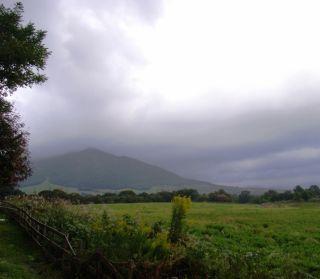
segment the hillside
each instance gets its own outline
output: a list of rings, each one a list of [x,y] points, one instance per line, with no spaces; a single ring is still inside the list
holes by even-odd
[[[33,174],[28,180],[23,183],[22,187],[41,185],[59,185],[60,187],[75,188],[81,191],[89,191],[118,190],[128,188],[142,191],[171,190],[188,187],[197,189],[201,192],[208,192],[223,188],[231,193],[239,193],[243,188],[223,186],[195,180],[184,178],[174,173],[153,165],[131,158],[124,156],[118,156],[95,149],[90,148],[85,150],[39,160],[33,161]]]

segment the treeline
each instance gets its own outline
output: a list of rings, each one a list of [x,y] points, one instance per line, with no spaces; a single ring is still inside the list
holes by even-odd
[[[288,190],[283,192],[279,192],[274,190],[269,190],[262,195],[259,196],[253,195],[248,191],[243,191],[238,195],[232,195],[221,189],[212,193],[204,194],[200,194],[196,189],[185,189],[174,191],[162,191],[155,193],[148,193],[144,192],[138,194],[131,190],[125,190],[118,193],[107,193],[95,195],[82,195],[78,193],[67,193],[61,190],[56,189],[54,190],[43,190],[37,194],[49,200],[58,198],[67,200],[75,204],[84,204],[93,203],[97,204],[106,203],[127,203],[150,202],[170,202],[174,196],[185,196],[190,197],[192,201],[199,202],[224,202],[247,203],[256,203],[258,204],[267,202],[290,201],[320,201],[320,189],[318,185],[313,185],[306,189],[300,186],[296,186],[292,191]]]
[[[244,191],[240,194],[238,199],[240,203],[249,203],[247,202],[256,203],[272,202],[283,201],[320,201],[320,188],[316,185],[312,185],[308,188],[304,188],[299,185],[292,190],[294,191],[287,190],[283,192],[278,192],[274,190],[269,190],[260,196],[254,196],[250,195],[250,192]]]

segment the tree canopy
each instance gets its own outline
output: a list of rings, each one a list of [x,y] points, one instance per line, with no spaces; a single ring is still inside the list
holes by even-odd
[[[50,53],[43,43],[46,33],[45,31],[36,29],[33,23],[28,23],[24,26],[22,21],[23,5],[18,3],[11,9],[5,7],[2,3],[0,6],[0,197],[8,194],[14,191],[15,186],[31,174],[31,170],[29,161],[28,142],[28,133],[23,129],[24,125],[20,120],[20,116],[16,113],[12,104],[4,98],[19,88],[41,83],[46,80],[46,76],[40,72],[45,67],[46,61]]]
[[[33,23],[22,24],[23,5],[21,3],[17,3],[13,9],[7,8],[2,4],[0,6],[0,96],[6,96],[12,93],[20,87],[33,86],[31,85],[41,83],[46,80],[46,76],[40,72],[42,71],[46,65],[46,61],[50,53],[43,43],[46,33],[45,31],[36,29]]]
[[[28,133],[23,130],[24,124],[20,122],[20,116],[14,112],[12,104],[0,97],[0,161],[0,168],[1,172],[0,179],[0,188],[2,188],[2,192],[7,192],[15,186],[18,182],[23,180],[31,174],[31,170],[28,158],[28,151],[27,147],[28,141]]]

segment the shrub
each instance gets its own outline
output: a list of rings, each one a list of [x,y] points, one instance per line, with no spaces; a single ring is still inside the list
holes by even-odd
[[[11,198],[11,202],[27,210],[35,217],[47,224],[67,234],[72,244],[76,249],[78,254],[85,256],[90,254],[98,250],[104,253],[111,260],[118,260],[122,261],[126,260],[145,261],[152,261],[165,260],[170,256],[171,250],[170,242],[168,244],[168,233],[164,230],[162,222],[157,222],[152,226],[144,226],[128,215],[117,218],[111,218],[105,210],[101,215],[82,210],[77,210],[66,201],[57,199],[49,201],[39,196],[27,196],[29,197]]]
[[[183,226],[183,221],[186,216],[186,212],[190,207],[191,203],[191,199],[192,198],[188,197],[175,196],[172,201],[172,215],[170,228],[169,235],[169,239],[171,243],[177,243],[182,238]]]

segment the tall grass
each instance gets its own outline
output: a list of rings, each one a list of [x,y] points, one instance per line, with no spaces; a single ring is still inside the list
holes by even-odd
[[[38,198],[15,200],[15,202],[28,209],[39,218],[51,225],[68,233],[77,250],[81,255],[85,256],[99,249],[111,260],[120,261],[132,260],[137,263],[152,263],[159,264],[164,263],[171,266],[171,274],[183,278],[310,278],[320,278],[320,206],[315,204],[299,205],[282,204],[264,206],[250,205],[220,205],[201,203],[193,204],[189,212],[189,202],[185,199],[179,197],[174,199],[171,205],[171,218],[168,204],[112,205],[101,205],[99,211],[97,205],[87,206],[72,206],[62,201],[50,202]],[[116,214],[114,208],[120,210],[121,214]],[[139,206],[143,212],[138,214]]]

